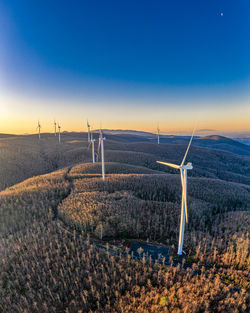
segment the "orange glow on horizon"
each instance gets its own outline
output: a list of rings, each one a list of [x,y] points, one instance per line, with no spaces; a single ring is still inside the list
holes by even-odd
[[[197,133],[202,133],[201,129],[205,129],[204,133],[213,132],[215,133],[220,132],[250,132],[249,119],[245,118],[240,121],[232,118],[225,121],[214,121],[204,122],[200,121],[198,122]],[[32,134],[36,133],[37,121],[35,120],[10,118],[10,119],[3,121],[1,119],[0,133],[19,134]],[[151,132],[156,132],[157,122],[143,122],[133,123],[125,121],[116,123],[102,121],[102,129],[127,130],[131,130]],[[189,121],[185,124],[181,124],[177,121],[166,120],[166,122],[163,121],[159,122],[160,131],[162,134],[191,133],[195,123]],[[86,121],[69,121],[62,119],[60,123],[62,127],[62,131],[75,132],[87,132]],[[41,133],[54,133],[53,118],[51,121],[40,119],[41,127]],[[92,129],[99,129],[98,123],[94,124]]]
[[[36,133],[37,121],[40,120],[42,128],[41,132],[54,132],[54,120],[59,121],[62,127],[62,131],[87,132],[86,122],[87,117],[93,129],[98,129],[102,121],[102,129],[124,129],[142,131],[155,132],[158,122],[161,133],[171,134],[192,132],[195,122],[198,122],[197,129],[212,129],[215,133],[222,132],[246,132],[250,131],[250,107],[246,100],[236,104],[231,104],[227,106],[219,105],[215,108],[214,103],[210,105],[204,103],[204,106],[190,108],[189,106],[185,107],[182,104],[173,106],[165,107],[148,103],[145,106],[128,103],[119,103],[119,105],[112,104],[109,106],[105,103],[103,104],[84,101],[78,102],[74,102],[69,106],[70,101],[49,100],[25,99],[18,97],[0,95],[0,133],[21,134],[31,134]]]

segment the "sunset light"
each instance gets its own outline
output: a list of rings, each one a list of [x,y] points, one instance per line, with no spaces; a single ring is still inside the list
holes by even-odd
[[[0,313],[249,313],[249,286],[250,252],[249,248],[250,198],[250,0],[26,0],[0,0]]]

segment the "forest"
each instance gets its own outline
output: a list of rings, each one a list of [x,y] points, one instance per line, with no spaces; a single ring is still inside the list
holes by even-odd
[[[159,147],[153,144],[143,150],[140,143],[136,153],[131,145],[107,140],[106,160],[106,181],[101,181],[101,163],[92,164],[86,140],[81,141],[71,137],[60,147],[50,147],[48,143],[42,143],[42,147],[22,138],[19,146],[10,151],[6,142],[1,158],[5,159],[13,151],[13,158],[1,168],[2,188],[0,195],[0,253],[1,257],[0,270],[0,312],[78,312],[247,312],[249,305],[249,241],[250,175],[248,158],[217,150],[192,147],[189,157],[194,165],[203,154],[202,161],[188,178],[188,206],[189,222],[186,228],[184,242],[185,257],[180,264],[176,256],[180,216],[181,187],[179,174],[173,170],[166,170],[154,162],[158,157],[172,160],[182,158],[175,145]],[[160,258],[154,261],[139,250],[141,258],[135,258],[128,252],[133,241],[169,247],[169,259],[164,263]],[[224,163],[226,177],[222,178],[220,173],[213,168],[212,163]],[[35,145],[30,153],[26,152],[28,147]],[[10,167],[16,175],[11,176]],[[54,155],[59,156],[52,162]]]

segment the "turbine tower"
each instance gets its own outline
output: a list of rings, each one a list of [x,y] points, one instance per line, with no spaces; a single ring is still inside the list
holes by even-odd
[[[104,155],[104,140],[107,139],[103,137],[102,130],[100,129],[99,139],[98,152],[98,157],[99,155],[99,151],[101,147],[101,152],[102,168],[102,179],[105,180],[105,170]]]
[[[157,143],[160,144],[160,132],[159,125],[157,125]]]
[[[180,228],[179,233],[179,237],[178,250],[177,254],[181,256],[183,252],[183,242],[184,236],[185,222],[188,223],[187,202],[187,170],[192,170],[193,168],[192,163],[188,162],[185,166],[184,164],[194,135],[194,129],[191,137],[186,151],[183,159],[180,165],[158,161],[156,162],[179,170],[180,170],[182,189],[182,196],[181,213]]]
[[[37,125],[38,133],[38,137],[40,141],[40,135],[41,125],[39,119],[38,121],[38,127]]]
[[[61,142],[61,127],[58,122],[58,137],[59,145]]]
[[[88,121],[88,120],[87,118],[87,122],[88,136],[88,141],[89,143],[91,139],[90,136],[90,129],[91,127]]]
[[[91,131],[91,138],[90,143],[88,149],[90,148],[90,145],[92,145],[92,162],[95,163],[95,141],[97,140],[93,139],[93,135]]]
[[[57,124],[55,120],[54,121],[54,133],[56,137],[56,132],[57,134],[56,130]]]

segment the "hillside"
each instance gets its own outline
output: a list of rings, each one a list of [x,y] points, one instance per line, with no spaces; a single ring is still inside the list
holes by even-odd
[[[181,189],[179,175],[164,174],[154,171],[149,173],[147,169],[133,167],[118,163],[107,163],[107,178],[104,184],[100,178],[100,165],[85,164],[74,167],[69,171],[69,176],[73,181],[73,188],[69,197],[59,205],[59,217],[71,226],[72,222],[76,225],[76,229],[94,236],[98,237],[101,229],[102,238],[134,238],[158,240],[165,244],[175,241],[178,236],[179,212]],[[205,231],[210,229],[214,218],[217,214],[240,209],[248,210],[250,202],[250,186],[206,178],[191,177],[189,181],[189,212],[191,221],[188,225],[188,229]]]
[[[107,164],[107,180],[103,182],[100,176],[100,164],[81,164],[45,175],[34,177],[0,192],[0,214],[2,218],[0,245],[1,253],[0,312],[12,313],[19,312],[182,312],[247,312],[249,285],[248,277],[249,267],[249,217],[250,189],[248,185],[201,177],[191,177],[188,182],[189,194],[189,222],[185,236],[186,266],[176,266],[176,253],[180,206],[180,186],[179,175],[166,174],[143,167],[112,162]],[[152,262],[144,257],[138,260],[127,253],[133,240],[147,240],[152,243],[167,245],[171,248],[169,254],[169,263],[165,265],[160,262]],[[58,211],[58,222],[52,221]]]
[[[62,136],[62,144],[58,145],[58,139],[52,134],[42,134],[40,142],[36,135],[24,136],[14,136],[6,138],[0,138],[0,190],[33,176],[53,171],[68,166],[83,162],[91,162],[91,152],[88,148],[87,133],[64,133]],[[156,163],[157,160],[163,160],[171,162],[180,162],[184,154],[187,144],[187,139],[180,139],[185,143],[177,144],[162,144],[158,145],[151,142],[137,142],[133,141],[136,136],[125,136],[123,140],[115,135],[106,135],[107,139],[105,142],[105,157],[108,162],[120,162],[138,166],[143,166],[153,170],[163,171],[175,173],[170,169],[168,169]],[[193,162],[194,170],[190,173],[192,176],[216,178],[246,184],[250,184],[250,158],[227,152],[209,148],[192,146],[188,158]]]
[[[13,137],[16,135],[8,134],[0,133],[0,138],[6,138]]]
[[[193,141],[193,145],[207,148],[220,150],[233,153],[237,155],[250,156],[250,146],[242,142],[223,136],[217,135],[210,135],[202,137],[195,136]],[[141,142],[156,143],[156,135],[152,133],[134,131],[110,130],[105,130],[105,135],[106,133],[108,139],[117,141],[130,143],[133,142]],[[190,138],[189,136],[165,135],[160,135],[160,143],[170,145],[182,144],[187,145]]]
[[[194,140],[194,144],[200,146],[208,147],[209,148],[218,149],[230,152],[241,155],[245,155],[250,156],[250,148],[249,146],[245,144],[229,138],[223,136],[213,135],[209,135],[211,136],[207,136],[199,138]]]

